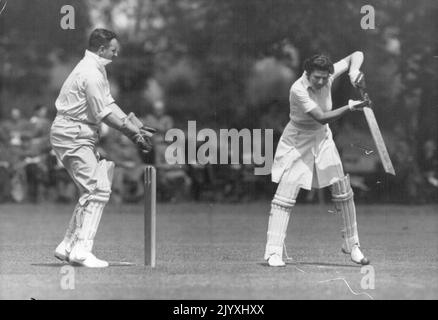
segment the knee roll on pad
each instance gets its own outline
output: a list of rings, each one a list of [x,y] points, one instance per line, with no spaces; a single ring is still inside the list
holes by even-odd
[[[271,206],[274,207],[278,207],[286,211],[290,212],[295,204],[297,202],[294,200],[290,199],[276,195],[275,195],[273,201],[272,199]]]
[[[354,194],[352,189],[351,188],[349,175],[347,175],[337,181],[333,184],[331,189],[333,200],[334,201],[345,201],[350,199],[353,198]]]

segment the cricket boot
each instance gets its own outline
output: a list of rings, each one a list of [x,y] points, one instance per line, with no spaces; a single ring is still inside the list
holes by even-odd
[[[272,201],[268,225],[267,238],[264,259],[267,260],[269,266],[274,267],[283,267],[286,265],[282,258],[283,256],[283,250],[285,238],[291,212],[296,201],[288,199],[275,195]]]
[[[64,240],[56,247],[54,254],[55,257],[61,261],[69,262],[69,257],[70,253],[67,249],[68,245]]]
[[[102,212],[106,202],[100,201],[90,201],[85,205],[85,209],[81,213],[76,230],[75,237],[75,242],[69,256],[70,262],[75,265],[79,265],[92,268],[99,268],[108,267],[108,262],[99,259],[94,256],[91,251],[92,251],[95,235],[101,218]]]
[[[89,245],[86,241],[78,240],[71,252],[69,256],[69,261],[71,265],[78,266],[82,266],[90,268],[104,268],[109,266],[108,262],[97,258],[93,253],[89,251]]]
[[[272,254],[268,259],[267,261],[269,266],[274,267],[285,267],[286,265],[284,261],[282,259],[279,254]]]
[[[54,256],[59,260],[68,262],[70,253],[72,249],[72,246],[75,240],[75,233],[77,222],[77,220],[81,215],[84,208],[81,204],[78,203],[74,210],[67,229],[63,241],[55,248]]]
[[[351,258],[351,260],[355,263],[363,265],[367,265],[370,264],[370,260],[366,257],[363,254],[360,249],[359,245],[356,244],[352,246],[352,247],[351,251],[348,251],[345,245],[343,243],[341,251],[345,254],[349,254]]]

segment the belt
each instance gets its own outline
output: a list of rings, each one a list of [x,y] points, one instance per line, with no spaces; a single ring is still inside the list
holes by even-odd
[[[292,126],[300,130],[313,131],[318,131],[326,128],[328,126],[326,125],[320,125],[319,123],[311,124],[307,124],[299,123],[291,119],[290,122]]]
[[[56,118],[69,120],[70,121],[82,123],[90,126],[94,126],[98,127],[99,126],[95,123],[90,122],[80,119],[76,118],[66,114],[62,113],[58,113],[56,117]]]

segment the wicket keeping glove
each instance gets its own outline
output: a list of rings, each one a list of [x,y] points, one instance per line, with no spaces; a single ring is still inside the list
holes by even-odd
[[[157,130],[153,128],[147,126],[142,123],[136,116],[136,115],[132,112],[128,114],[127,118],[136,126],[140,129],[140,133],[144,136],[148,137],[152,137],[156,132]]]
[[[141,133],[141,132],[142,131],[137,128],[130,122],[128,118],[123,119],[123,124],[120,130],[123,134],[124,134],[135,144],[142,154],[142,155],[146,155],[148,153],[152,150],[152,141],[150,137],[150,136]]]
[[[152,142],[150,138],[151,137],[146,137],[140,134],[135,134],[137,135],[133,136],[132,140],[139,150],[142,156],[143,160],[144,160],[147,155],[152,149]]]

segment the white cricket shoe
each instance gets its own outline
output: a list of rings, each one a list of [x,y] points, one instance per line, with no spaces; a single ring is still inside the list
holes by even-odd
[[[104,268],[109,266],[109,263],[106,261],[98,259],[95,255],[90,252],[84,250],[75,246],[70,254],[69,258],[69,262],[73,265],[77,265],[86,267],[91,268]]]
[[[69,260],[69,255],[70,253],[66,250],[67,246],[65,242],[63,240],[56,248],[54,254],[54,256],[58,259],[62,261],[68,262]]]
[[[280,256],[281,255],[276,254],[272,254],[268,259],[267,261],[269,266],[274,267],[285,267],[286,265],[285,263]]]
[[[368,265],[370,262],[370,260],[364,256],[360,249],[358,245],[354,245],[351,251],[352,252],[347,252],[343,246],[342,251],[347,254],[350,254],[351,258],[351,260],[355,263],[363,265]]]

